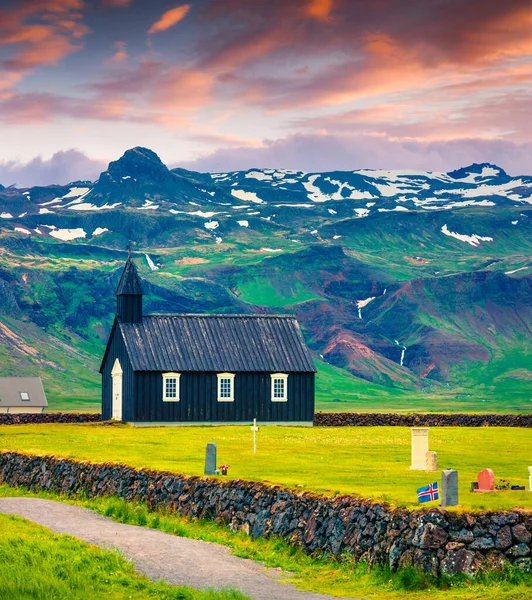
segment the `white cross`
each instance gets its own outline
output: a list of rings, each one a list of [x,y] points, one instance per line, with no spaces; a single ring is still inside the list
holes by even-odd
[[[256,418],[254,418],[253,423],[251,427],[251,431],[253,431],[253,440],[254,450],[254,454],[256,454],[257,450],[257,433],[259,430],[259,428],[256,423]]]

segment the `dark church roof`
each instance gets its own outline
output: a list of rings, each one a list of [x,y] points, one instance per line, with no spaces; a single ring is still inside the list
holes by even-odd
[[[219,372],[316,372],[315,366],[304,341],[296,319],[287,316],[251,315],[143,315],[141,324],[118,322],[134,371],[182,372],[186,371]]]
[[[118,287],[116,291],[116,295],[141,295],[143,294],[141,282],[135,265],[130,255],[125,265]]]

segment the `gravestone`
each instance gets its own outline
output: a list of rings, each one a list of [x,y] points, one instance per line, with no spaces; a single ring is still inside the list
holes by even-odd
[[[532,493],[532,466],[529,466],[528,468],[530,476],[529,479],[529,488]]]
[[[446,507],[457,506],[459,502],[458,501],[458,471],[453,469],[442,470],[441,502],[441,506]]]
[[[485,469],[478,473],[478,491],[495,491],[494,477],[494,472],[490,469]]]
[[[216,453],[216,443],[208,443],[206,447],[206,453],[204,475],[215,475],[217,470],[216,463],[217,458]]]
[[[428,445],[428,436],[429,428],[411,428],[412,442],[412,460],[410,468],[412,470],[426,470],[426,455],[429,450]]]
[[[429,472],[436,472],[438,469],[438,464],[437,453],[433,451],[428,451],[426,454],[426,471]]]

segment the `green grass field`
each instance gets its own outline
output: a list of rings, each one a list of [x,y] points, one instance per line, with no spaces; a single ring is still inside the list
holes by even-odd
[[[392,574],[387,568],[374,566],[370,569],[363,563],[355,565],[350,557],[344,555],[338,559],[314,555],[310,556],[278,537],[252,539],[243,532],[232,532],[226,527],[213,521],[191,519],[164,511],[149,511],[145,504],[128,502],[114,497],[85,498],[60,495],[48,492],[35,493],[24,489],[0,485],[0,497],[39,497],[78,505],[95,511],[118,522],[157,529],[170,534],[226,545],[237,556],[257,561],[270,568],[281,569],[287,573],[287,580],[303,591],[310,591],[349,598],[365,598],[373,600],[420,600],[429,596],[433,600],[522,600],[532,595],[532,576],[510,569],[500,572],[480,573],[474,580],[464,576],[437,580],[412,569],[405,569]],[[146,598],[174,598],[166,595],[155,596],[145,595]],[[182,595],[178,598],[192,598],[196,596]],[[52,596],[56,600],[62,596]]]
[[[126,561],[120,554],[95,547],[65,535],[57,535],[45,528],[14,516],[0,515],[0,599],[5,600],[85,600],[89,599],[134,600],[243,600],[248,597],[234,591],[220,592],[200,591],[189,588],[171,586],[164,583],[154,583],[136,573],[132,564]]]
[[[410,429],[395,427],[300,428],[290,427],[262,427],[258,435],[258,454],[253,456],[252,435],[248,426],[152,428],[135,428],[125,425],[110,426],[94,425],[59,425],[0,426],[0,448],[103,462],[108,461],[199,476],[203,473],[205,444],[216,441],[218,449],[218,464],[229,463],[229,478],[260,481],[328,495],[352,494],[413,508],[417,507],[416,489],[440,478],[440,473],[410,472]],[[456,468],[459,472],[461,506],[467,509],[532,507],[532,492],[508,492],[489,494],[473,494],[469,492],[470,482],[475,481],[479,471],[487,467],[492,468],[496,476],[517,485],[528,485],[528,467],[531,463],[532,430],[512,428],[432,428],[430,432],[430,449],[438,453],[440,468]]]

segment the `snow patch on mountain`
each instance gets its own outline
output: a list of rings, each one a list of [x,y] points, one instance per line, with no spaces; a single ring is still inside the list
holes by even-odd
[[[262,171],[252,171],[245,174],[245,177],[249,179],[255,179],[259,181],[272,181],[273,179],[272,175],[265,173]]]
[[[7,212],[4,212],[0,214],[0,218],[5,219],[10,219],[14,218],[12,214]]]
[[[196,215],[205,218],[209,219],[219,214],[218,212],[208,211],[204,211],[206,212],[199,210],[185,214]]]
[[[110,231],[108,228],[104,228],[98,227],[93,231],[92,236],[93,237],[95,237],[103,234]]]
[[[28,230],[24,228],[19,227],[15,227],[14,229],[15,231],[29,235],[32,233]]]
[[[485,236],[480,236],[475,234],[471,235],[461,234],[449,230],[446,224],[444,224],[441,229],[441,232],[448,236],[453,237],[461,241],[468,243],[473,246],[478,247],[481,242],[492,242],[494,238]]]
[[[238,220],[237,223],[242,227],[249,227],[249,221],[245,220]]]
[[[357,300],[356,305],[357,303],[358,315],[359,319],[362,319],[362,311],[361,309],[365,307],[377,297],[370,297],[363,300]]]
[[[255,203],[260,204],[264,202],[261,198],[259,198],[255,192],[247,192],[243,190],[235,189],[231,189],[231,195],[241,200]]]
[[[63,200],[61,199],[76,198],[82,198],[88,194],[91,190],[91,188],[84,187],[80,188],[76,187],[70,188],[70,191],[66,194],[58,198],[58,199]]]
[[[210,221],[203,224],[206,229],[213,230],[219,227],[219,222],[217,221]]]
[[[87,234],[82,228],[70,229],[54,229],[56,228],[50,230],[50,236],[59,239],[63,241],[70,241],[82,238],[86,238]],[[50,228],[52,226],[46,226]]]

